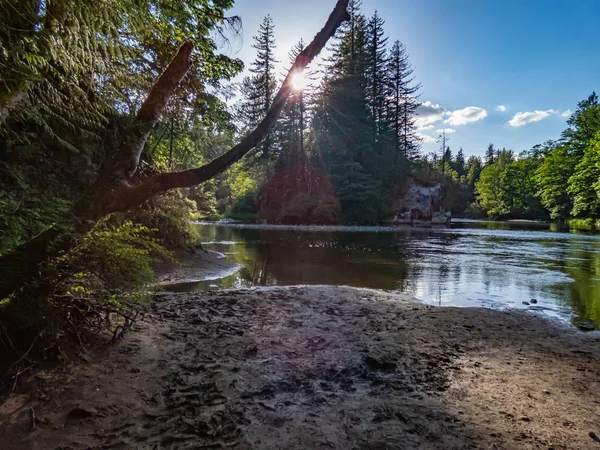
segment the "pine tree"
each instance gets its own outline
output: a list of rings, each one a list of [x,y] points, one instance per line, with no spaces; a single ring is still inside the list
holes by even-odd
[[[486,151],[485,158],[485,165],[487,166],[495,163],[496,159],[496,151],[493,144],[491,143],[490,143]]]
[[[456,157],[454,166],[454,170],[458,173],[459,177],[463,177],[467,175],[466,166],[465,168],[466,162],[463,148],[461,147],[458,152]]]
[[[373,141],[377,141],[380,133],[384,127],[386,94],[389,86],[389,81],[386,70],[388,62],[387,57],[387,38],[384,33],[384,20],[379,16],[376,10],[367,27],[367,44],[366,49],[367,53],[366,68],[367,96],[368,103],[371,116]]]
[[[282,113],[278,128],[280,151],[280,164],[285,165],[293,164],[298,165],[305,159],[305,150],[304,146],[306,122],[306,115],[305,92],[301,89],[291,94],[284,110]],[[289,52],[290,67],[293,64],[296,58],[304,48],[305,44],[301,39]],[[310,73],[303,74],[307,81],[311,78]]]
[[[416,119],[417,109],[420,104],[417,99],[417,93],[421,86],[414,83],[413,69],[409,61],[409,56],[405,47],[400,41],[396,41],[392,47],[388,65],[388,72],[390,77],[389,86],[389,113],[394,134],[396,153],[403,161],[417,158],[420,150],[420,140],[417,133]]]
[[[257,51],[256,58],[251,65],[250,70],[252,76],[243,79],[241,92],[243,99],[238,109],[239,118],[243,125],[243,132],[254,128],[265,116],[273,100],[276,88],[275,65],[278,61],[275,58],[274,52],[276,47],[274,33],[274,23],[270,15],[266,15],[261,24],[257,35],[253,38],[255,43],[251,46]],[[270,156],[275,144],[273,135],[271,132],[257,148],[259,156],[263,157]]]

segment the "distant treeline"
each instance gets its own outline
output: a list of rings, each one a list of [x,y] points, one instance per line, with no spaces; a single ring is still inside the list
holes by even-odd
[[[597,94],[593,92],[589,97],[579,103],[577,109],[567,122],[568,126],[559,141],[550,141],[517,155],[510,151],[495,151],[491,145],[485,158],[486,163],[479,180],[475,183],[477,203],[491,218],[517,218],[550,220],[565,222],[571,220],[592,224],[600,218],[600,107]]]

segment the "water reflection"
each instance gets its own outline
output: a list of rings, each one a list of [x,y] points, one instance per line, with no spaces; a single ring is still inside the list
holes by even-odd
[[[239,272],[222,280],[191,283],[171,288],[180,291],[199,291],[218,288],[310,284],[327,284],[395,290],[411,293],[425,302],[438,305],[536,309],[556,317],[567,318],[576,315],[600,326],[600,237],[553,232],[545,225],[460,223],[452,230],[339,228],[316,231],[311,228],[280,229],[259,227],[199,225],[205,247],[225,254],[227,258],[243,266]],[[533,305],[523,305],[533,299],[538,302]],[[525,230],[526,226],[535,230]]]

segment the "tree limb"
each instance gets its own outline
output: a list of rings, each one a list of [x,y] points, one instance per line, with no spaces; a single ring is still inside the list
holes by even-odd
[[[134,186],[129,181],[137,169],[141,153],[151,131],[156,124],[168,101],[191,66],[192,43],[185,43],[166,70],[157,81],[134,120],[126,138],[121,142],[112,160],[103,167],[97,182],[71,210],[69,224],[65,227],[52,227],[26,243],[0,257],[0,299],[5,298],[25,285],[38,274],[44,262],[61,253],[70,251],[81,238],[93,228],[97,222],[111,213],[125,211],[137,206],[159,193],[175,188],[190,187],[206,181],[221,173],[244,156],[265,138],[276,122],[292,90],[292,76],[306,68],[322,50],[343,22],[347,21],[350,17],[347,11],[349,0],[339,0],[324,27],[297,57],[265,117],[255,130],[229,151],[206,165],[192,170],[154,175]]]
[[[224,171],[243,157],[260,143],[274,126],[285,104],[293,89],[292,79],[295,74],[304,70],[323,49],[328,41],[336,32],[342,23],[350,19],[347,11],[349,0],[338,0],[336,6],[322,30],[316,35],[311,43],[299,54],[284,81],[265,117],[255,130],[225,154],[215,159],[207,165],[186,171],[160,174],[152,176],[140,184],[134,185],[122,185],[120,189],[115,189],[107,199],[104,209],[103,215],[111,212],[124,211],[140,204],[161,192],[176,188],[189,187],[197,185],[211,179]]]
[[[186,42],[180,48],[177,54],[157,81],[137,114],[131,127],[116,156],[116,161],[107,169],[114,172],[110,175],[120,178],[129,178],[136,172],[142,151],[149,136],[165,108],[167,103],[189,70],[192,66],[191,55],[194,43]]]

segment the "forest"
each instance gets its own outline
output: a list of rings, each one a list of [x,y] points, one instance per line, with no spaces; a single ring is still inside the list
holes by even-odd
[[[0,282],[0,345],[10,358],[19,359],[41,336],[79,335],[80,327],[124,332],[136,313],[136,305],[153,276],[153,264],[198,244],[194,220],[226,218],[284,224],[339,224],[376,225],[390,220],[395,215],[394,202],[411,183],[444,186],[444,206],[457,217],[546,220],[593,225],[600,217],[600,106],[596,93],[579,103],[561,137],[520,153],[492,146],[467,159],[463,148],[453,151],[442,136],[438,153],[423,155],[418,124],[420,82],[415,78],[408,48],[385,30],[385,21],[376,11],[370,18],[363,13],[360,0],[339,1],[324,29],[308,45],[302,38],[289,52],[286,77],[276,72],[276,24],[268,14],[252,39],[256,55],[241,83],[233,81],[246,68],[243,61],[220,53],[218,42],[240,34],[241,18],[226,15],[234,1],[175,1],[172,7],[155,0],[83,3],[66,1],[41,2],[31,1],[0,3],[0,268],[3,272]],[[324,48],[325,56],[309,66]]]
[[[526,2],[308,0],[0,0],[0,448],[180,448],[304,449],[590,448],[600,442],[597,387],[600,386],[600,100],[595,91],[590,55],[598,20],[575,2],[547,2],[542,9]],[[572,101],[572,111],[551,115],[565,118],[564,132],[532,148],[508,148],[502,142],[505,129],[483,127],[484,139],[465,140],[464,149],[441,129],[435,153],[425,132],[428,87],[452,72],[455,91],[440,104],[450,105],[486,90],[483,106],[528,95],[513,75],[538,80],[544,64],[562,65],[561,76],[545,81],[536,95],[521,104],[536,109],[551,88],[556,104]],[[441,50],[455,61],[448,74],[412,65],[430,60]],[[429,209],[429,219],[407,206],[413,192]],[[232,43],[246,39],[253,57],[237,58]],[[255,20],[256,29],[244,29],[244,20]],[[475,39],[467,32],[478,28],[486,30]],[[558,34],[552,16],[568,31]],[[434,227],[433,208],[444,221]],[[466,142],[481,142],[484,148],[467,148]],[[540,53],[527,68],[520,62]],[[557,47],[552,34],[569,44]],[[525,47],[524,29],[533,30]]]

